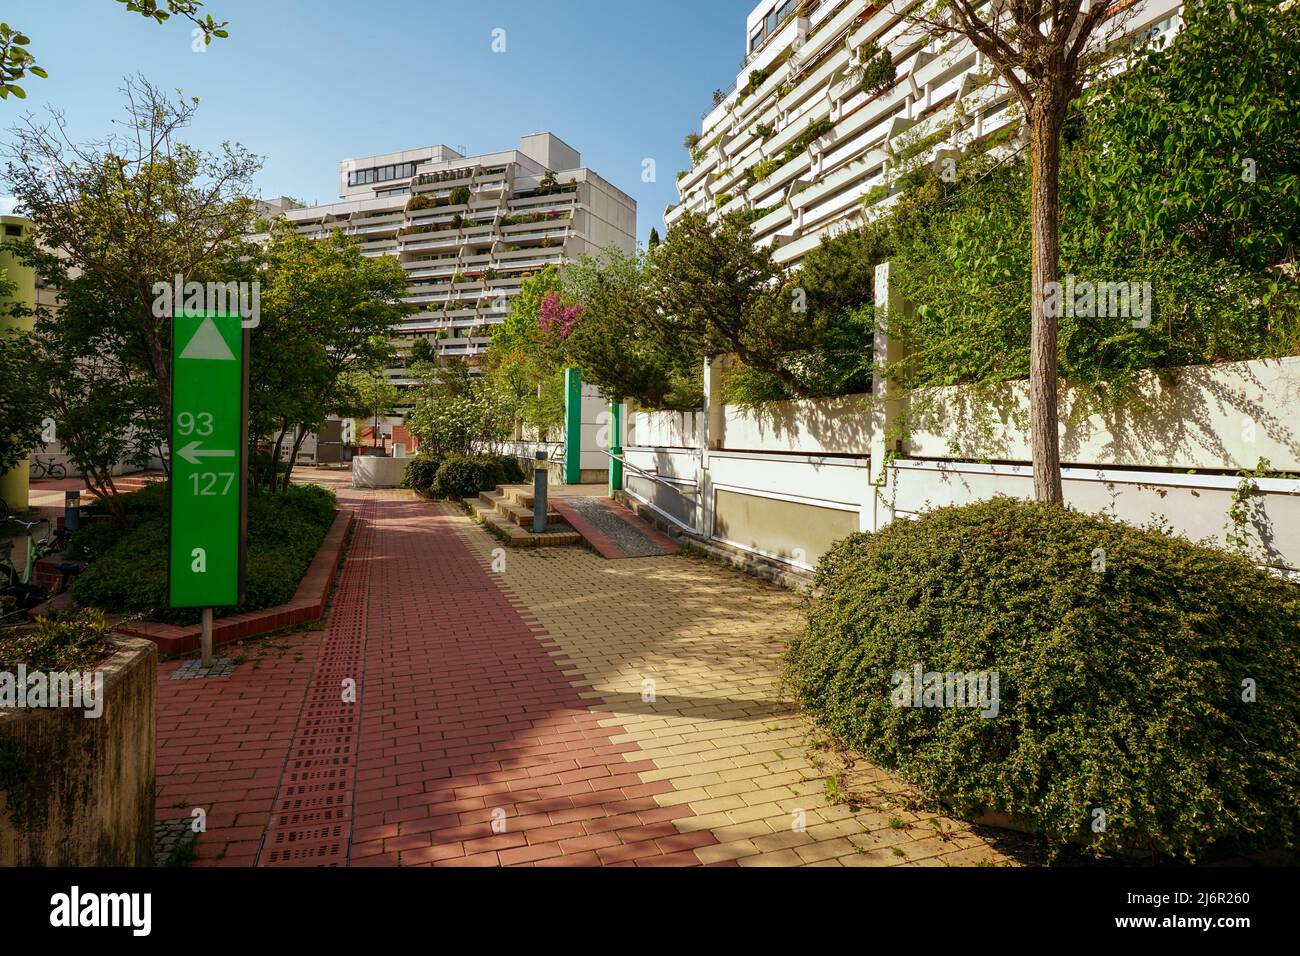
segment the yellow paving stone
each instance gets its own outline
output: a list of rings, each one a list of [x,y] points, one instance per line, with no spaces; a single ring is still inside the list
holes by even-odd
[[[765,835],[755,836],[751,838],[754,844],[764,851],[783,849],[814,842],[814,838],[808,835],[806,831],[801,832],[788,828],[782,831],[770,832]],[[771,821],[764,821],[771,827]]]
[[[832,840],[838,837],[845,837],[862,833],[862,827],[856,819],[850,818],[821,823],[808,827],[808,832],[819,840]]]
[[[828,840],[823,840],[795,847],[795,852],[806,862],[811,863],[830,858],[834,858],[854,852],[854,845],[846,839],[839,838]]]
[[[801,866],[805,865],[805,861],[790,849],[780,849],[738,859],[738,865],[742,867],[780,867]]]
[[[723,843],[728,843],[741,840],[749,840],[755,842],[760,838],[772,835],[772,831],[764,821],[760,820],[726,826],[712,828],[712,832],[716,839]]]
[[[681,818],[673,821],[679,832],[694,832],[707,829],[711,830],[732,825],[733,821],[729,818],[725,812],[717,812],[708,814]]]
[[[706,791],[700,788],[655,794],[654,799],[661,806],[675,806],[704,800],[708,798]]]
[[[835,746],[784,695],[781,671],[786,646],[803,628],[800,596],[694,557],[676,556],[608,561],[583,548],[510,551],[506,571],[492,578],[518,608],[528,610],[544,633],[538,639],[603,728],[613,729],[612,742],[640,747],[622,754],[624,761],[654,767],[638,772],[643,784],[669,781],[674,790],[652,796],[660,807],[690,805],[697,815],[673,821],[680,832],[710,831],[720,844],[696,849],[695,856],[706,863],[736,859],[743,865],[891,866],[952,858],[954,865],[1001,864],[1007,859],[954,820],[894,808],[910,790],[883,770],[859,759],[852,765],[850,794],[864,797],[860,810],[826,800],[826,780],[837,771]],[[456,509],[439,506],[486,568],[500,543]],[[643,680],[654,680],[654,701],[643,701]],[[889,828],[891,817],[914,825],[905,831]],[[932,822],[942,827],[949,839],[937,839]],[[801,810],[804,833],[791,828]]]
[[[848,839],[857,846],[866,850],[883,849],[901,843],[909,842],[910,838],[903,831],[886,829],[847,835]]]
[[[744,794],[753,790],[751,782],[744,780],[735,780],[722,782],[705,787],[706,791],[713,797]]]
[[[697,801],[692,801],[690,805],[692,810],[697,813],[725,812],[742,807],[746,805],[740,797],[732,795]]]
[[[863,852],[856,852],[838,858],[842,866],[857,866],[882,867],[901,866],[907,862],[906,857],[895,856],[889,849],[877,849]]]
[[[704,864],[736,859],[757,854],[762,852],[748,839],[696,848],[695,854]]]

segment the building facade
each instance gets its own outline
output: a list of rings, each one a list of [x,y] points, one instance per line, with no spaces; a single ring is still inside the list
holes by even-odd
[[[775,261],[794,266],[826,235],[855,225],[887,208],[896,194],[892,175],[903,161],[914,162],[913,147],[924,142],[922,161],[941,161],[945,154],[967,149],[1019,120],[1018,104],[1004,84],[981,80],[992,71],[984,56],[963,40],[928,37],[903,17],[916,0],[763,0],[746,18],[745,53],[735,84],[718,92],[703,119],[692,168],[678,176],[679,202],[664,212],[668,229],[688,211],[723,214],[746,209],[754,218],[755,243],[773,248]],[[1177,28],[1178,0],[1143,0],[1125,12],[1127,32],[1169,33]],[[896,72],[892,82],[873,83],[871,65],[887,50]],[[943,134],[936,143],[926,142],[936,131]]]
[[[340,203],[284,209],[283,215],[301,234],[321,239],[337,229],[360,238],[366,256],[393,255],[399,260],[409,279],[408,302],[419,308],[394,330],[396,343],[407,350],[419,338],[429,339],[439,357],[458,356],[472,361],[488,348],[489,327],[504,320],[511,300],[527,279],[551,265],[560,266],[609,245],[630,253],[635,247],[636,201],[581,164],[580,154],[551,133],[524,136],[514,150],[466,157],[445,144],[342,161],[339,174]],[[397,367],[389,375],[398,386],[412,384]]]

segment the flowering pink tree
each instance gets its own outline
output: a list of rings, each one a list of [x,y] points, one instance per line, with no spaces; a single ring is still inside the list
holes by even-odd
[[[585,310],[581,304],[566,306],[559,293],[553,291],[547,293],[539,310],[539,326],[544,335],[552,335],[561,340],[566,339]]]

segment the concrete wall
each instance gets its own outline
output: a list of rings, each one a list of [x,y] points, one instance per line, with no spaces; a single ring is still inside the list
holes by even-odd
[[[1276,360],[1244,362],[1180,369],[1167,376],[1145,375],[1139,386],[1136,405],[1104,413],[1084,414],[1077,392],[1065,390],[1061,403],[1062,461],[1103,466],[1233,470],[1254,469],[1261,457],[1268,459],[1274,471],[1300,471],[1300,356]],[[936,389],[912,402],[908,452],[915,457],[963,457],[1002,461],[1029,461],[1027,383],[1017,382],[976,400],[957,389]]]
[[[0,790],[0,866],[146,866],[152,863],[155,769],[157,650],[153,641],[124,638],[119,652],[99,667],[104,673],[104,705],[101,717],[88,720],[80,709],[0,710],[0,741],[14,741],[17,761],[3,768],[0,779],[21,779],[25,797],[16,808],[13,790]]]
[[[628,416],[627,461],[646,474],[628,472],[626,491],[684,531],[799,568],[812,568],[831,541],[851,530],[872,531],[899,517],[910,518],[935,507],[979,501],[998,494],[1033,498],[1024,386],[1016,384],[979,399],[955,389],[925,390],[888,413],[911,422],[895,458],[885,459],[883,435],[894,436],[882,409],[896,404],[861,396],[776,404],[757,413],[719,405],[688,413],[637,412]],[[1226,547],[1231,536],[1247,533],[1253,559],[1262,566],[1300,573],[1300,479],[1244,479],[1240,474],[1267,457],[1274,471],[1300,472],[1300,357],[1188,369],[1142,382],[1140,404],[1104,414],[1084,415],[1062,425],[1064,491],[1068,506],[1087,512],[1108,513],[1135,525],[1162,524],[1193,540],[1208,539]],[[1250,486],[1245,527],[1239,528],[1228,518],[1235,494],[1246,483]],[[1065,414],[1076,410],[1076,395],[1065,396]],[[873,449],[883,468],[872,469]]]

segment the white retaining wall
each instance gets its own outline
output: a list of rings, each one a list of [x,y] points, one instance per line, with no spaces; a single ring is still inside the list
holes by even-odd
[[[874,484],[870,458],[873,430],[883,427],[869,396],[782,403],[757,413],[733,407],[684,413],[637,413],[627,416],[626,461],[655,477],[650,479],[628,468],[626,490],[691,532],[804,568],[812,567],[831,541],[852,529],[868,531],[941,505],[969,503],[999,494],[1033,498],[1024,385],[1017,383],[995,392],[976,416],[971,396],[956,389],[926,390],[896,411],[911,418],[905,442]],[[1300,473],[1300,358],[1192,368],[1142,382],[1140,404],[1068,422],[1076,397],[1064,395],[1062,434],[1063,480],[1067,505],[1087,512],[1106,512],[1134,524],[1162,523],[1193,540],[1209,539],[1226,547],[1230,533],[1245,530],[1258,564],[1300,572],[1300,479],[1255,479],[1245,529],[1235,529],[1227,514],[1244,480],[1239,473],[1268,458],[1272,470]]]

